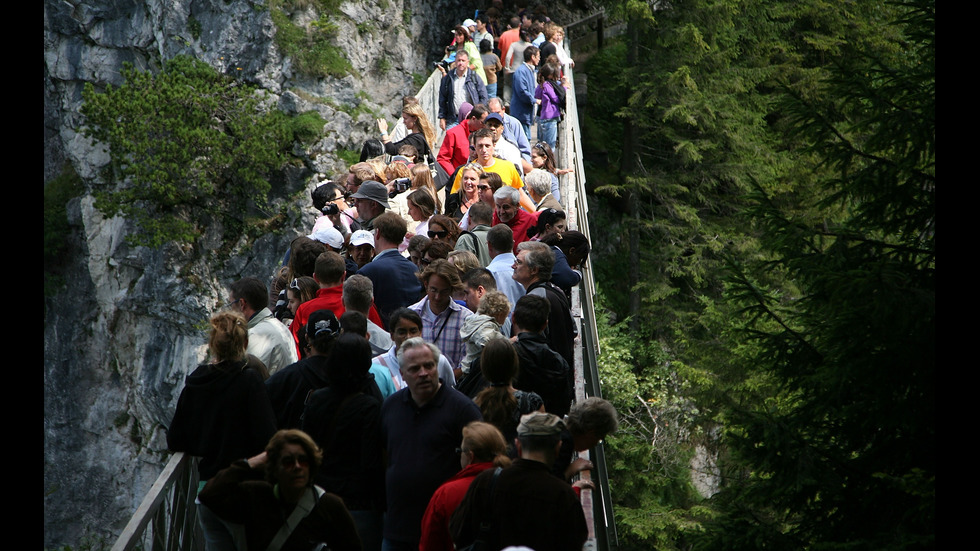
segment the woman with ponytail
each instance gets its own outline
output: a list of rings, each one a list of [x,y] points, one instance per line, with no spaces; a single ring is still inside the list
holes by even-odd
[[[459,450],[462,470],[438,488],[431,498],[422,520],[422,533],[419,545],[419,551],[452,551],[454,547],[449,531],[449,519],[464,497],[472,481],[482,471],[497,467],[504,468],[510,466],[511,460],[506,454],[506,447],[503,435],[493,424],[473,420],[462,429],[462,442]]]
[[[502,432],[507,442],[508,456],[517,457],[514,442],[517,436],[517,429],[521,416],[536,411],[544,412],[544,402],[539,394],[515,389],[512,384],[518,373],[519,360],[516,349],[509,339],[494,339],[487,342],[480,357],[480,369],[489,386],[485,388],[473,399],[480,409],[484,420],[496,426]]]

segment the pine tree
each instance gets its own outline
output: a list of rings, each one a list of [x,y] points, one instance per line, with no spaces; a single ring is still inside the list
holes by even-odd
[[[770,376],[779,392],[763,404],[729,403],[727,441],[734,453],[732,466],[739,475],[716,501],[723,514],[705,524],[707,531],[698,547],[773,549],[914,549],[934,546],[935,472],[934,368],[935,364],[935,34],[934,3],[916,0],[902,3],[904,14],[894,23],[904,40],[894,56],[849,43],[831,69],[818,100],[788,90],[787,129],[805,142],[832,176],[821,181],[825,191],[806,218],[790,213],[784,197],[758,187],[753,215],[774,258],[768,263],[734,263],[732,297],[749,320],[744,333],[757,343],[757,352],[743,367],[747,376]],[[791,297],[759,282],[766,272],[783,269],[800,293]]]

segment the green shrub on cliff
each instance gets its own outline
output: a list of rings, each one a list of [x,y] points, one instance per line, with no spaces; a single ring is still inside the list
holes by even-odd
[[[264,104],[264,93],[238,80],[218,73],[204,62],[183,56],[169,60],[158,74],[139,71],[127,63],[122,70],[125,83],[98,93],[90,83],[84,88],[82,114],[87,118],[86,135],[107,146],[111,157],[104,174],[104,183],[93,190],[97,208],[106,216],[122,215],[136,223],[137,231],[128,237],[132,244],[156,246],[172,241],[193,243],[207,225],[220,220],[228,228],[239,227],[250,204],[265,205],[270,187],[268,175],[282,165],[286,149],[293,140],[284,114]]]

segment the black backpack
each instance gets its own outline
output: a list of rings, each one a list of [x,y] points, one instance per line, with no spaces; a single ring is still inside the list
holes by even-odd
[[[566,112],[566,91],[564,87],[558,82],[552,81],[548,81],[548,83],[556,94],[558,98],[557,104],[560,110],[560,120],[563,120]]]

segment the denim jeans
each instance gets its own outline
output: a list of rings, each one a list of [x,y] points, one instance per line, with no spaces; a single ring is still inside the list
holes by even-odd
[[[488,93],[488,99],[491,98],[497,97],[498,83],[497,82],[486,85],[487,95]]]
[[[554,149],[555,147],[557,136],[557,129],[559,118],[554,118],[550,119],[539,119],[538,124],[538,139],[547,143]]]
[[[246,546],[243,526],[227,522],[222,519],[205,505],[196,500],[198,511],[198,517],[204,538],[206,551],[246,551]]]

